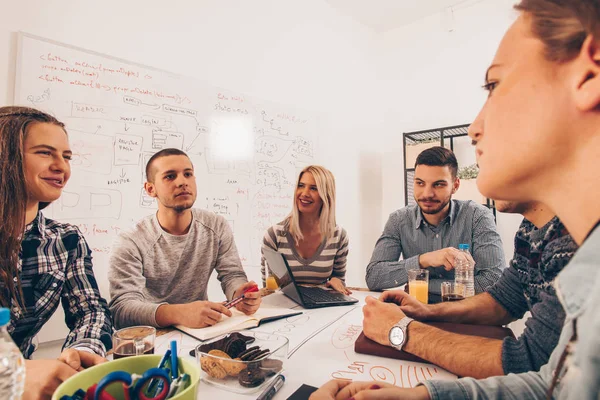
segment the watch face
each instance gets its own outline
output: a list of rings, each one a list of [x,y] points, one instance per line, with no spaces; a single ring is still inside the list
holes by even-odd
[[[390,341],[390,343],[394,346],[399,346],[404,343],[405,336],[403,330],[399,327],[396,326],[391,329],[389,337]]]

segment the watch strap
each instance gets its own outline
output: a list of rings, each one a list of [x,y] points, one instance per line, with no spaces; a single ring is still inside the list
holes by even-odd
[[[390,330],[391,331],[395,327],[397,327],[401,329],[404,335],[404,339],[402,343],[398,345],[393,345],[392,343],[392,346],[398,350],[402,350],[402,349],[408,338],[408,334],[407,330],[408,326],[414,319],[406,316],[403,318],[394,325]]]

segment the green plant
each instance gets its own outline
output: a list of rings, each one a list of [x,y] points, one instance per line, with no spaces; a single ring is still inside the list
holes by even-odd
[[[422,144],[431,143],[438,143],[439,146],[440,142],[440,138],[438,137],[431,137],[433,138],[419,139],[413,139],[414,141],[414,143],[409,143],[408,146],[414,146]]]
[[[457,174],[459,179],[468,180],[477,178],[479,171],[477,164],[473,164],[459,169]]]

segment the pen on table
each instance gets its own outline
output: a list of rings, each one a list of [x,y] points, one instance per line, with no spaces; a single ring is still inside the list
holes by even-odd
[[[230,308],[236,305],[242,301],[243,301],[244,297],[246,293],[258,292],[259,290],[258,286],[252,286],[244,291],[244,293],[240,296],[231,300],[231,301],[224,303],[224,307]]]
[[[258,400],[269,400],[273,398],[276,393],[280,390],[283,385],[285,381],[285,377],[283,375],[279,375],[275,378],[274,378],[273,382],[267,386],[267,387],[261,394],[257,399]]]

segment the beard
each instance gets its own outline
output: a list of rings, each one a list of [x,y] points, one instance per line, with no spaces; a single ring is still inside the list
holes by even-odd
[[[190,200],[183,202],[182,203],[180,199],[178,202],[176,198],[169,201],[161,201],[162,204],[167,208],[171,209],[177,213],[179,214],[193,207],[193,206],[195,202],[195,195],[192,200]]]
[[[420,209],[423,214],[434,215],[442,211],[448,205],[451,200],[451,195],[447,198],[442,200],[424,199],[416,199]],[[420,203],[427,200],[437,202],[438,202],[437,206],[434,206],[434,208],[430,208],[426,209],[422,207],[421,207]]]
[[[183,205],[177,205],[173,207],[171,207],[175,212],[180,213],[181,213],[186,210],[191,208],[192,206],[192,204],[185,204]]]

